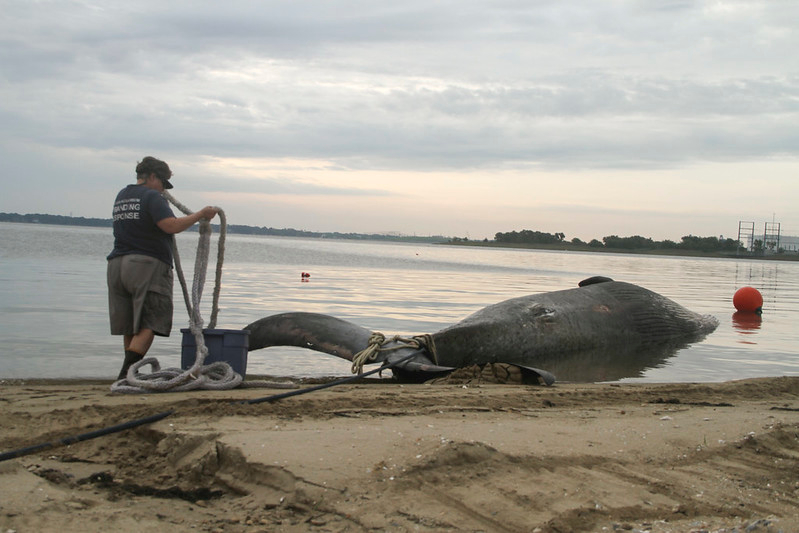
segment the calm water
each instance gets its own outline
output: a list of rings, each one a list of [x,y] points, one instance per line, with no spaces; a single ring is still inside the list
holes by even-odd
[[[387,334],[432,333],[491,303],[526,294],[574,287],[580,279],[599,274],[641,285],[669,297],[695,311],[716,316],[721,326],[704,341],[680,350],[654,368],[639,372],[632,369],[626,381],[674,382],[715,381],[764,376],[799,375],[799,263],[470,248],[424,245],[280,238],[231,235],[227,239],[218,327],[238,329],[261,317],[284,311],[310,311],[330,314]],[[108,334],[105,268],[112,241],[109,229],[0,223],[0,378],[115,377],[122,360],[121,339]],[[350,363],[331,356],[295,348],[272,348],[250,353],[247,373],[298,376],[348,375]],[[176,282],[175,329],[171,338],[157,338],[151,352],[164,367],[179,366],[182,337],[177,330],[188,325],[188,317]],[[733,318],[732,296],[737,288],[748,285],[758,288],[764,296],[764,315],[759,324]],[[197,233],[186,233],[177,238],[187,278],[191,281]],[[203,317],[209,319],[214,263],[212,259],[204,294]],[[312,274],[307,282],[300,281],[302,271]]]

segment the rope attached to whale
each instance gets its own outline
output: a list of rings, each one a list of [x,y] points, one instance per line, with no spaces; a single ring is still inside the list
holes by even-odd
[[[427,351],[433,359],[433,362],[438,366],[438,360],[435,345],[432,336],[429,334],[418,335],[409,338],[396,335],[387,339],[384,334],[377,332],[372,332],[366,348],[353,356],[351,369],[353,374],[361,374],[363,371],[363,365],[376,360],[379,353],[399,350],[404,348],[423,349]],[[385,345],[392,342],[403,343],[396,346],[385,347]]]

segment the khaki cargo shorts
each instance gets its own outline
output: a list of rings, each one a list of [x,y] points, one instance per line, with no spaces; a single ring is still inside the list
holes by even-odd
[[[173,278],[172,267],[153,257],[137,254],[130,254],[111,259],[108,263],[107,274],[111,335],[135,335],[142,329],[152,329],[156,335],[169,336],[172,327],[173,305],[172,301],[173,287]]]

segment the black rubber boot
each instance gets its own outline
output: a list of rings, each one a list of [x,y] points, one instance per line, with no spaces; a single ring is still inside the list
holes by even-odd
[[[127,377],[128,369],[135,363],[141,360],[144,356],[142,354],[129,350],[125,350],[125,357],[122,368],[119,374],[118,381]]]

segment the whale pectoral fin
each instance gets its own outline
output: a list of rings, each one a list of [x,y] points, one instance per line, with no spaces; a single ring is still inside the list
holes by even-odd
[[[514,364],[510,364],[520,369],[522,373],[522,382],[525,384],[538,384],[542,383],[550,387],[556,380],[554,375],[547,371],[535,368]]]
[[[386,353],[385,360],[386,364],[398,363],[391,368],[395,378],[400,382],[411,383],[423,383],[430,379],[452,372],[456,367],[441,366],[434,363],[426,356],[426,352],[422,350],[403,349]],[[408,357],[410,355],[414,355],[411,359],[400,363],[400,361]]]
[[[449,372],[455,369],[455,367],[441,366],[435,364],[428,358],[423,350],[415,350],[417,353],[410,360],[396,365],[396,368],[401,369],[402,371],[434,373]],[[385,362],[391,364],[406,358],[413,353],[409,350],[398,350],[393,352],[389,352],[385,357]]]

